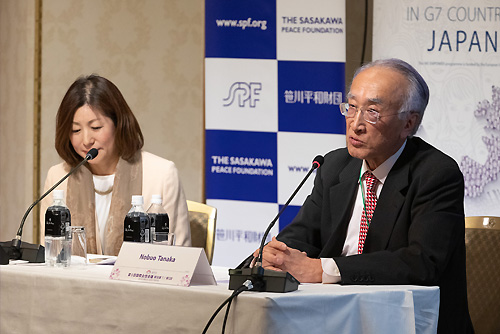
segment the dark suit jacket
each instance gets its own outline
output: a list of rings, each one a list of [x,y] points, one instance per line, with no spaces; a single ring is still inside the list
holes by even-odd
[[[341,284],[378,285],[391,284],[436,285],[440,287],[440,306],[438,328],[439,333],[473,333],[468,310],[466,284],[463,199],[464,195],[464,185],[463,176],[455,161],[419,138],[411,138],[386,179],[379,197],[366,238],[363,254],[345,257],[340,257],[355,199],[362,160],[351,157],[346,148],[336,150],[327,154],[323,165],[318,169],[312,193],[307,198],[294,221],[279,234],[277,238],[291,247],[307,252],[309,257],[320,258],[334,258],[341,272]]]

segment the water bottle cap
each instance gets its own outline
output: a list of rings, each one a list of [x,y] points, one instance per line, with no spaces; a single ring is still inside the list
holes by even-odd
[[[162,202],[162,196],[157,194],[153,195],[152,196],[151,203],[154,204],[160,204],[161,206]]]
[[[143,196],[141,195],[133,195],[132,198],[132,205],[143,205],[144,203]]]
[[[64,198],[64,190],[58,189],[56,190],[54,190],[53,195],[53,199],[56,200],[63,200]]]

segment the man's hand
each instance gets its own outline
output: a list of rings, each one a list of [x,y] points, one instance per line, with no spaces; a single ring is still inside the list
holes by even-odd
[[[278,241],[274,236],[271,241],[264,247],[263,251],[262,262],[262,266],[267,269],[277,270],[278,272],[282,270],[278,267],[283,263],[281,254],[287,250],[288,248],[285,243]],[[257,258],[259,254],[259,248],[254,252],[253,257]]]
[[[288,272],[298,280],[303,283],[316,283],[322,281],[322,274],[323,272],[320,259],[314,259],[307,257],[307,253],[288,247],[285,243],[278,241],[274,236],[271,241],[264,247],[263,254],[262,265],[265,269],[269,269]],[[258,257],[258,249],[254,253],[254,257]]]

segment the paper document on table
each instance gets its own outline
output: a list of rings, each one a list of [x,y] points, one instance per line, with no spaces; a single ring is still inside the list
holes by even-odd
[[[88,262],[92,264],[105,265],[114,265],[115,262],[117,257],[115,256],[106,255],[88,254]]]

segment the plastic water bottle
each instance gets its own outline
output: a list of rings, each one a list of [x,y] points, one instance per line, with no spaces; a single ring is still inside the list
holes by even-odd
[[[132,206],[130,210],[127,214],[124,221],[124,241],[139,242],[144,242],[148,243],[151,242],[150,233],[150,220],[148,216],[145,212],[143,208],[144,201],[143,196],[139,195],[133,195],[132,198]]]
[[[64,190],[54,190],[53,195],[53,204],[46,210],[45,217],[45,261],[48,266],[69,266],[71,257],[71,217],[70,212],[64,201]]]
[[[150,219],[151,229],[151,241],[155,232],[164,232],[169,233],[169,217],[162,205],[162,199],[161,195],[152,195],[151,204],[147,211],[147,213]]]

